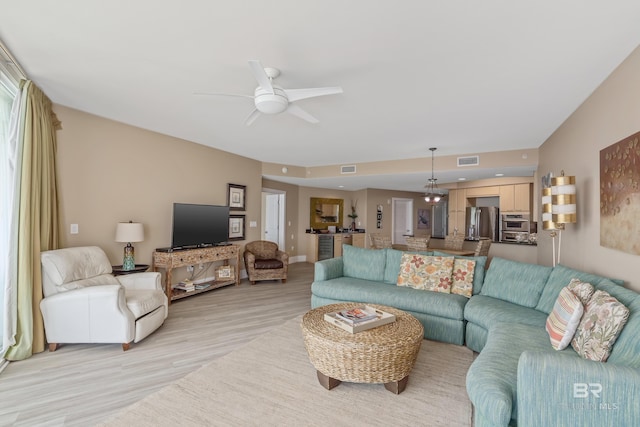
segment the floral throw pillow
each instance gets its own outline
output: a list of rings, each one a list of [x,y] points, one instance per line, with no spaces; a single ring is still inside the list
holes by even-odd
[[[573,338],[583,314],[584,308],[580,298],[570,291],[568,286],[562,289],[555,303],[553,310],[549,315],[546,322],[545,329],[549,335],[552,347],[556,350],[562,350],[567,347]]]
[[[411,287],[417,289],[448,293],[451,293],[451,278],[453,267],[454,257],[430,256],[426,256],[406,253],[402,255],[400,271],[397,282],[397,286],[402,286]]]
[[[581,300],[582,304],[586,306],[592,297],[595,290],[593,286],[589,283],[581,281],[580,279],[576,278],[572,279],[567,287],[574,294]]]
[[[476,261],[462,258],[455,258],[453,266],[452,281],[451,293],[462,295],[468,298],[472,297],[473,289],[473,280]]]
[[[575,335],[571,342],[572,346],[576,352],[586,359],[603,362],[607,360],[610,354],[612,348],[619,334],[628,320],[629,314],[629,309],[605,291],[597,290],[593,295],[586,308]]]

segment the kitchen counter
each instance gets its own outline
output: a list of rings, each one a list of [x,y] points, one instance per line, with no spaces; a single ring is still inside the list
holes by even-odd
[[[511,260],[536,264],[537,262],[537,243],[521,242],[492,242],[489,252],[489,260],[494,257],[498,257]],[[430,240],[429,247],[436,250],[440,248],[444,248],[444,238],[437,238],[435,237]],[[465,239],[463,250],[474,250],[478,241],[476,240]]]

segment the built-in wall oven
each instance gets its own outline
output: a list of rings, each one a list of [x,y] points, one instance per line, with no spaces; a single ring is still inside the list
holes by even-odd
[[[501,241],[510,242],[525,242],[529,240],[530,224],[530,215],[526,214],[503,214],[501,217]]]
[[[508,242],[527,242],[529,239],[529,234],[528,232],[506,231],[502,230],[502,237],[501,241]]]
[[[503,231],[524,232],[529,233],[530,229],[530,215],[526,214],[503,214],[501,219]]]

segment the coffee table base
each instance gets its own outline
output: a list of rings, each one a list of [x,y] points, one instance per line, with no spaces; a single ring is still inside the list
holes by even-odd
[[[385,389],[395,394],[399,394],[404,391],[408,382],[408,375],[398,381],[384,383]],[[317,377],[319,382],[322,386],[328,390],[330,390],[338,386],[342,381],[328,376],[317,370]]]

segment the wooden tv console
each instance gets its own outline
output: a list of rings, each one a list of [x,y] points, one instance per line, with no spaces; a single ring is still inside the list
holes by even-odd
[[[169,303],[174,300],[190,296],[232,284],[239,285],[240,255],[240,246],[236,245],[227,245],[167,252],[154,251],[153,256],[153,271],[164,270],[164,284]],[[230,265],[229,261],[235,261],[233,277],[227,280],[217,280],[210,282],[210,286],[206,288],[187,292],[173,292],[172,287],[172,270],[175,268],[201,264],[216,261],[222,261],[222,265]]]

